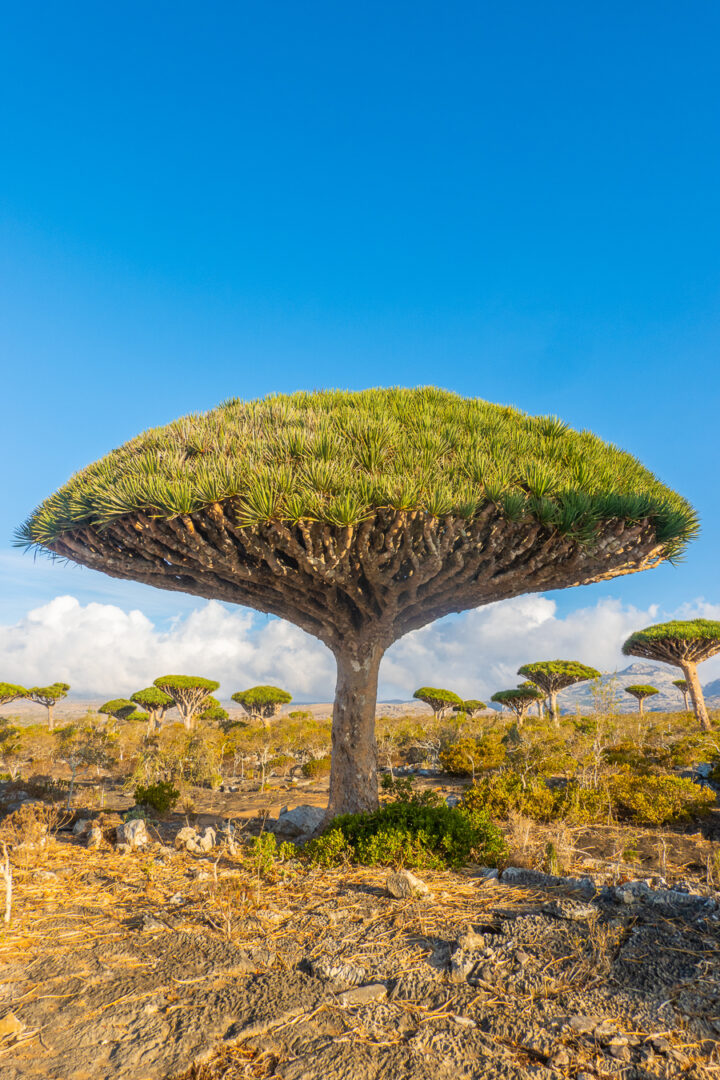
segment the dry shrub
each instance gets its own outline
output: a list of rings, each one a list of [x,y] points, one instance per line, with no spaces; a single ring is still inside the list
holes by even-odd
[[[0,826],[0,841],[6,844],[15,861],[26,865],[37,860],[47,846],[48,839],[54,835],[61,826],[69,821],[70,815],[62,812],[52,805],[27,804],[21,807],[6,817]]]

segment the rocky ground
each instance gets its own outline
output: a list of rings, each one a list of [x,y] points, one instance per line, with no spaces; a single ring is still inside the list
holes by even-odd
[[[0,937],[0,1080],[230,1080],[234,1077],[277,1077],[283,1080],[498,1077],[507,1080],[614,1077],[631,1078],[712,1077],[720,1074],[720,921],[719,894],[697,875],[675,891],[651,874],[639,883],[637,866],[586,856],[576,878],[550,877],[516,868],[495,879],[476,866],[465,873],[423,873],[428,894],[390,895],[387,870],[350,867],[331,871],[260,857],[240,838],[202,826],[181,834],[179,821],[164,823],[143,841],[141,828],[121,830],[107,817],[99,830],[79,824],[14,849],[12,918]]]

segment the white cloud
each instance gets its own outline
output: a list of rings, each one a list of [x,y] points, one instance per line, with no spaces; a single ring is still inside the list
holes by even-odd
[[[227,699],[235,690],[266,681],[288,688],[298,700],[331,701],[335,682],[334,661],[327,648],[291,624],[211,601],[175,619],[169,627],[158,627],[140,610],[125,611],[114,604],[93,602],[83,604],[74,596],[61,596],[31,611],[13,625],[0,625],[1,679],[28,685],[67,680],[77,695],[100,698],[128,694],[165,673],[192,673],[220,680],[220,696]],[[419,684],[448,686],[465,696],[488,698],[495,690],[517,684],[517,668],[526,661],[557,658],[577,659],[609,672],[629,663],[619,650],[624,639],[634,629],[671,616],[720,618],[720,606],[698,601],[668,614],[653,606],[642,610],[610,598],[560,617],[555,601],[537,594],[513,599],[445,620],[408,635],[390,649],[381,667],[380,698],[408,699]],[[704,683],[720,676],[720,656],[702,666]]]

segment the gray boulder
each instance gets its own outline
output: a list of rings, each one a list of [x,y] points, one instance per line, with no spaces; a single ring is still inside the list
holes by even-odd
[[[291,837],[298,837],[311,834],[321,823],[325,814],[325,808],[305,804],[297,806],[292,810],[282,812],[276,821],[268,822],[266,827],[271,831]]]

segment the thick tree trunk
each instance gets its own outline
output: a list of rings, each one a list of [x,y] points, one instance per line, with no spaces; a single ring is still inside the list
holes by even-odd
[[[557,691],[552,691],[548,694],[550,715],[553,722],[557,724],[558,718]]]
[[[686,679],[695,714],[699,722],[702,729],[706,731],[710,730],[711,726],[701,687],[697,673],[697,668],[695,663],[690,661],[684,661],[681,666]]]
[[[638,708],[640,717],[644,716],[644,701],[642,698],[638,698]]]
[[[356,646],[337,653],[337,680],[332,722],[332,751],[329,801],[324,825],[340,814],[374,811],[378,806],[378,775],[375,718],[379,666],[384,650],[379,643],[370,643],[361,647]]]
[[[689,695],[687,690],[682,691],[684,699],[684,705],[685,711],[690,711]]]
[[[54,731],[54,704],[50,704],[46,705],[48,717],[48,728],[50,732]]]

